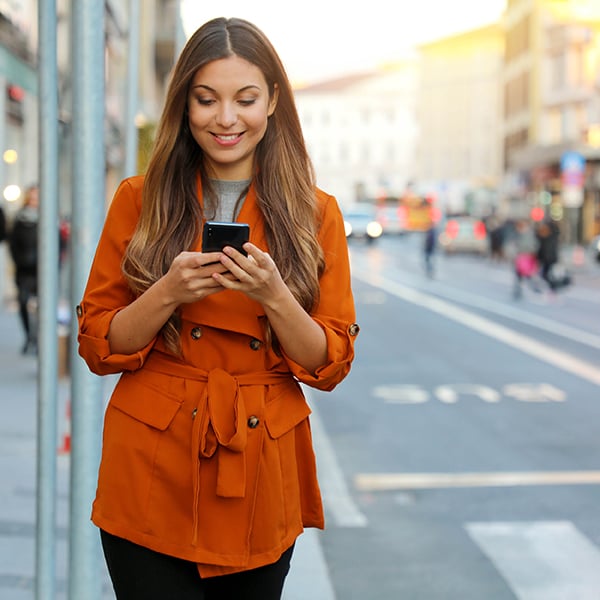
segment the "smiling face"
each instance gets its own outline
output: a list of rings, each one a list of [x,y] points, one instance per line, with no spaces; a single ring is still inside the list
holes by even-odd
[[[260,69],[251,63],[234,55],[227,58],[215,60],[208,63],[197,71],[192,80],[188,97],[188,111],[189,127],[193,137],[203,151],[207,170],[213,177],[224,180],[239,180],[251,178],[253,162],[256,147],[265,134],[269,117],[275,109],[277,98],[277,87],[270,98],[267,83]]]

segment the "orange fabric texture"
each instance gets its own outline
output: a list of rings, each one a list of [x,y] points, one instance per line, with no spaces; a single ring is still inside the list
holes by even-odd
[[[111,354],[107,339],[112,316],[133,300],[120,268],[122,256],[135,228],[140,211],[143,177],[133,177],[122,182],[111,204],[78,314],[79,324],[79,351],[94,374],[122,373],[106,410],[97,492],[92,511],[93,523],[111,533],[160,552],[196,562],[202,576],[214,576],[249,569],[276,561],[306,527],[324,527],[324,520],[309,422],[310,411],[299,383],[330,391],[348,374],[354,355],[356,328],[346,239],[341,214],[334,198],[317,190],[322,217],[319,239],[325,254],[326,268],[321,278],[321,297],[311,317],[324,329],[328,344],[328,361],[313,375],[286,357],[277,355],[265,344],[262,307],[239,292],[225,291],[182,308],[182,358],[170,354],[160,336],[133,355]],[[263,250],[268,250],[252,185],[237,220],[250,223],[250,241]]]

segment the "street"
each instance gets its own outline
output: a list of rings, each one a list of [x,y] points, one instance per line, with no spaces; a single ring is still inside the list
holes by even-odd
[[[311,420],[327,519],[325,532],[307,531],[298,542],[284,596],[286,600],[596,600],[600,599],[600,439],[598,435],[600,370],[600,264],[573,265],[575,284],[554,298],[525,289],[522,300],[512,300],[512,273],[509,264],[471,256],[436,256],[434,279],[424,276],[420,236],[385,237],[369,247],[359,242],[350,244],[355,297],[361,331],[357,343],[357,357],[349,377],[331,393],[306,390],[314,413]],[[2,364],[0,453],[0,599],[32,600],[35,550],[35,357],[21,355],[17,317],[9,306],[0,317]],[[69,453],[59,453],[57,512],[57,598],[66,598]],[[66,432],[65,403],[69,394],[68,379],[61,379],[58,433],[60,443]],[[105,599],[113,597],[103,563],[97,566]]]
[[[600,526],[598,515],[600,500],[600,443],[597,430],[600,377],[600,267],[592,264],[575,271],[575,284],[553,299],[526,289],[521,301],[511,300],[512,274],[509,264],[468,256],[436,256],[436,277],[431,281],[424,276],[418,238],[385,238],[373,247],[350,244],[360,332],[354,368],[348,379],[331,394],[310,394],[346,485],[344,503],[334,489],[328,491],[329,463],[321,472],[329,524],[321,540],[336,599],[510,600],[579,600],[600,598]]]

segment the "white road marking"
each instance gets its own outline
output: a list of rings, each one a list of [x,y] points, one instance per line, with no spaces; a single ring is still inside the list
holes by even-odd
[[[354,486],[360,491],[380,491],[425,489],[471,487],[504,487],[546,485],[595,485],[600,484],[600,471],[549,471],[547,472],[482,472],[460,473],[366,473],[354,475]]]
[[[332,517],[336,525],[342,527],[364,527],[368,524],[366,517],[358,508],[352,499],[347,486],[341,469],[338,464],[336,456],[328,436],[323,426],[315,406],[315,402],[310,401],[312,412],[310,418],[311,428],[319,475],[319,480],[324,504],[328,514]],[[306,397],[310,400],[309,388],[303,387]]]
[[[583,341],[579,337],[579,331],[567,325],[561,325],[545,318],[514,307],[509,307],[502,303],[453,288],[448,288],[448,276],[444,284],[444,291],[440,293],[449,298],[496,313],[501,314],[515,320],[533,324],[530,319],[534,318],[535,326],[556,333],[558,324],[558,334],[600,348],[600,336],[584,332]],[[559,294],[558,301],[564,298],[572,298],[597,305],[600,301],[600,293],[596,290],[582,288],[576,285],[572,285]],[[514,284],[514,274],[510,271],[499,272],[492,269],[486,269],[484,274],[487,278],[500,283],[508,285],[512,288]],[[532,293],[529,297],[529,301],[536,304],[548,304],[543,294]],[[574,278],[577,282],[577,274]]]
[[[321,491],[325,508],[337,526],[346,527],[363,527],[367,525],[367,520],[354,503],[349,492],[342,472],[338,464],[332,445],[322,424],[315,405],[311,400],[310,388],[303,386],[304,394],[311,405],[312,413],[310,418],[313,441],[317,461]],[[335,600],[334,590],[319,539],[320,532],[315,529],[306,529],[296,542],[290,571],[284,587],[283,600]]]
[[[489,387],[475,384],[448,384],[436,387],[434,393],[439,401],[451,404],[457,403],[461,395],[474,395],[489,403],[499,402],[503,396],[522,402],[540,403],[553,402],[565,402],[567,397],[564,391],[547,383],[515,382],[503,386],[501,392]],[[382,399],[387,404],[422,404],[428,402],[431,398],[429,391],[419,384],[384,384],[373,387],[372,396]]]
[[[444,285],[443,290],[435,290],[448,299],[454,300],[470,306],[478,308],[549,332],[556,335],[596,348],[600,348],[600,336],[558,322],[517,308],[513,306],[508,306],[487,298],[482,298],[470,293],[460,291]]]
[[[600,385],[600,370],[597,366],[579,359],[565,352],[560,351],[483,317],[440,299],[414,289],[389,280],[375,274],[369,273],[359,269],[353,269],[353,276],[369,284],[380,288],[397,297],[437,313],[483,334],[501,341],[510,346],[588,381],[596,385]]]
[[[403,404],[420,404],[429,401],[429,393],[419,385],[411,384],[389,384],[375,387],[372,392],[374,396],[383,399],[386,403]]]
[[[297,539],[291,563],[291,568],[284,587],[283,600],[335,600],[335,595],[319,539],[320,531],[313,529],[308,529]]]
[[[490,386],[467,384],[440,385],[435,388],[434,393],[441,402],[448,404],[453,404],[458,401],[459,395],[463,394],[475,396],[488,403],[495,403],[500,401],[500,394]]]
[[[523,402],[562,402],[566,401],[566,393],[562,390],[546,383],[535,384],[529,383],[514,383],[503,386],[503,391],[504,395],[511,397]]]
[[[600,551],[589,539],[578,531],[571,522],[564,521],[552,522],[542,522],[470,523],[464,525],[468,533],[503,576],[519,600],[598,600],[600,596]]]

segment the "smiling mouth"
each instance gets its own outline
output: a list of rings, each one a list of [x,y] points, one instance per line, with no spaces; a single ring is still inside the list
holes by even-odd
[[[222,142],[232,142],[238,139],[242,136],[242,133],[226,134],[213,134],[215,133],[211,134],[218,140]]]

